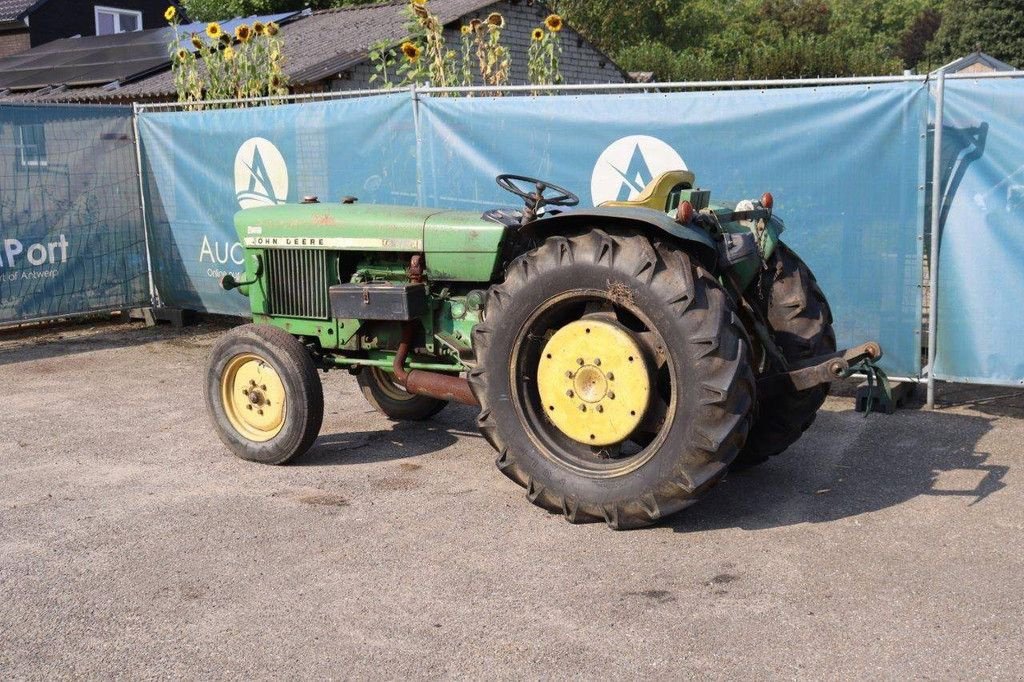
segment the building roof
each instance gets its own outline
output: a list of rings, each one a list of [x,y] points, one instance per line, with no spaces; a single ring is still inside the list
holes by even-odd
[[[282,27],[281,34],[285,44],[286,63],[284,69],[292,86],[300,87],[328,79],[365,60],[372,46],[381,41],[397,44],[407,36],[406,0],[399,0],[373,5],[350,6],[313,12]],[[79,102],[86,101],[150,101],[176,95],[173,74],[169,68],[156,73],[151,68],[141,78],[123,77],[118,84],[99,87],[64,87],[64,83],[52,83],[50,88],[30,93],[8,93],[6,100]],[[431,0],[430,9],[446,25],[493,5],[498,0]],[[94,36],[72,39],[81,43],[94,40]],[[0,59],[0,71],[4,63]]]
[[[985,53],[977,50],[976,52],[955,60],[944,66],[939,69],[949,73],[956,73],[966,71],[1015,71],[1015,67]]]
[[[332,79],[368,58],[368,53],[375,44],[385,42],[396,45],[407,37],[407,0],[395,0],[381,4],[343,7],[303,13],[293,17],[290,23],[282,23],[281,34],[285,44],[286,61],[284,66],[290,85],[298,89]],[[163,67],[149,69],[133,76],[125,76],[101,86],[71,87],[66,83],[52,83],[48,87],[30,92],[6,92],[0,86],[0,100],[32,102],[132,102],[162,101],[176,97],[173,74],[166,59]],[[459,20],[480,15],[481,11],[496,4],[501,0],[430,0],[430,10],[447,26]],[[95,37],[69,39],[83,44]],[[4,69],[4,60],[0,58],[0,72]]]
[[[0,22],[13,22],[19,20],[22,14],[36,4],[37,0],[0,0]]]

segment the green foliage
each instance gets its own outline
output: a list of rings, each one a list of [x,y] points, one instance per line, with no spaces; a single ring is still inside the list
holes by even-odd
[[[1024,3],[1020,0],[960,0],[956,2],[948,1],[944,4],[942,23],[931,48],[932,55],[942,61],[966,55],[979,49],[1018,68],[1024,67]]]
[[[642,3],[622,3],[618,0],[561,0],[556,4],[572,25],[629,71],[653,71],[660,80],[686,80],[879,75],[900,73],[903,68],[931,69],[936,55],[961,56],[974,49],[961,43],[936,49],[929,46],[944,10],[941,0],[659,0]],[[956,20],[957,26],[973,26],[980,32],[997,20],[982,21],[959,6],[965,15]],[[1017,12],[1017,28],[1003,32],[1024,37],[1024,12]],[[1003,4],[1020,6],[1024,3],[1005,0]],[[984,0],[974,0],[973,4],[985,6]]]

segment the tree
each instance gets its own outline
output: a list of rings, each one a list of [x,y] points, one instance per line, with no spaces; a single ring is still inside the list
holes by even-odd
[[[906,31],[901,39],[898,51],[899,56],[903,61],[905,69],[913,69],[925,56],[928,44],[934,37],[942,22],[942,15],[936,8],[925,8]]]
[[[981,50],[1016,67],[1024,66],[1024,0],[947,0],[943,8],[942,23],[930,49],[931,54],[941,61],[947,61]]]

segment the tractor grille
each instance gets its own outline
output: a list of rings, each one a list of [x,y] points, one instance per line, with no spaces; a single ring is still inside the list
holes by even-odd
[[[268,311],[270,315],[290,317],[325,319],[331,317],[328,290],[327,255],[325,250],[290,250],[267,249]]]

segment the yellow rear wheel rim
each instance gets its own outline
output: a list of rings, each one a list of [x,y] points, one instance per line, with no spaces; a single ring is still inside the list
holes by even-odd
[[[594,319],[585,319],[572,322],[561,328],[549,339],[542,352],[537,375],[538,391],[547,417],[565,435],[578,442],[595,446],[612,445],[626,440],[642,421],[650,401],[650,372],[645,356],[637,342],[627,330],[616,324]]]
[[[235,430],[246,439],[255,442],[265,442],[271,440],[281,432],[285,422],[286,391],[278,373],[266,360],[255,354],[247,353],[233,357],[227,364],[221,376],[221,399],[226,416]]]

